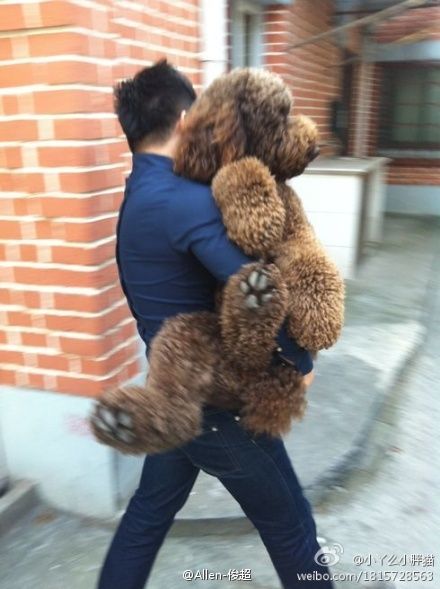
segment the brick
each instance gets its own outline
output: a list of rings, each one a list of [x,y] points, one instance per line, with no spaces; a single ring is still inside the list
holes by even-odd
[[[77,113],[104,112],[112,112],[113,108],[113,98],[111,93],[102,92],[91,89],[78,89],[74,87],[70,89],[30,90],[23,91],[18,95],[4,95],[2,98],[3,110],[5,116],[10,116],[18,114],[26,115],[33,114],[50,114]]]
[[[75,246],[57,246],[52,248],[52,261],[55,263],[89,265],[95,265],[100,264],[114,257],[115,243],[112,241],[93,248],[82,248]]]
[[[44,175],[37,173],[28,173],[24,168],[20,168],[13,171],[13,173],[5,173],[0,170],[0,184],[2,181],[2,177],[5,181],[5,186],[10,186],[6,190],[11,192],[30,193],[36,193],[45,191]]]
[[[21,152],[20,146],[16,145],[9,145],[11,146],[0,147],[0,168],[17,168],[21,167],[22,163]]]
[[[63,353],[77,355],[83,357],[91,356],[94,357],[104,355],[107,350],[107,344],[104,338],[74,338],[62,335],[59,337],[60,347]]]
[[[79,10],[77,6],[73,5],[70,1],[49,0],[40,4],[41,10],[41,19],[44,27],[51,27],[69,24],[75,24]]]
[[[6,364],[10,364],[23,365],[24,361],[23,353],[22,352],[6,350],[0,350],[0,356],[2,363]]]
[[[21,7],[19,3],[16,4],[0,5],[0,30],[14,30],[24,28],[24,21],[21,12]]]
[[[57,391],[63,393],[78,395],[88,397],[97,397],[103,393],[117,386],[121,381],[121,375],[126,374],[125,381],[139,373],[139,365],[137,361],[132,361],[122,368],[119,373],[97,381],[92,380],[85,378],[77,378],[69,375],[57,377]]]
[[[61,148],[55,145],[46,147],[42,146],[38,148],[38,155],[39,165],[43,167],[84,166],[90,167],[93,166],[111,164],[119,161],[126,148],[125,144],[122,140],[114,143],[104,143],[100,144],[92,143],[89,145],[65,146]]]
[[[93,192],[112,188],[119,187],[123,184],[123,165],[109,167],[98,167],[91,169],[72,168],[72,171],[61,170],[60,172],[54,171],[57,168],[48,168],[48,171],[40,172],[30,172],[24,168],[19,168],[13,173],[0,170],[0,182],[4,190],[8,192],[14,192],[34,194],[38,193],[62,191],[68,193],[80,193]]]
[[[110,168],[98,168],[91,170],[80,170],[60,173],[60,188],[63,192],[78,193],[97,191],[115,187],[120,187],[123,183],[122,166],[114,166]]]
[[[63,61],[41,63],[19,63],[2,65],[0,61],[0,87],[7,88],[11,86],[12,79],[15,87],[35,84],[66,84],[77,83],[95,85],[103,85],[108,86],[112,84],[112,70],[110,65],[105,65],[97,63],[90,63],[67,58]]]
[[[49,380],[51,385],[52,386],[48,386],[49,383],[44,379],[44,375],[40,373],[34,373],[30,371],[26,371],[27,384],[30,388],[51,390],[55,390],[54,385],[56,386],[56,377]]]
[[[55,268],[43,268],[30,265],[28,266],[19,266],[14,269],[14,278],[16,283],[21,284],[35,284],[49,286],[55,285],[67,287],[73,284],[77,287],[89,287],[98,288],[113,282],[117,279],[117,275],[116,268],[111,266],[85,272],[80,270]]]
[[[22,334],[22,342],[24,346],[36,347],[40,347],[45,348],[47,345],[47,338],[46,334],[27,332],[24,331]]]
[[[137,334],[136,324],[134,320],[130,318],[130,320],[120,325],[118,329],[113,331],[107,335],[107,339],[109,347],[108,349],[113,349],[120,345],[121,341],[124,341],[131,338]]]
[[[29,49],[29,53],[30,57],[45,57],[53,55],[87,55],[88,43],[87,36],[78,33],[70,32],[51,32],[49,29],[45,34],[33,35],[28,37]]]
[[[97,91],[89,89],[86,90],[73,88],[68,90],[47,90],[34,92],[34,112],[38,114],[45,114],[93,112],[112,112],[113,108],[113,99],[112,94]]]
[[[21,239],[21,225],[19,220],[2,220],[0,217],[0,234],[2,237],[2,239],[14,239],[16,240]]]
[[[54,0],[50,0],[45,2],[13,3],[0,5],[0,30],[5,31],[9,30],[14,31],[22,29],[26,29],[58,26],[62,25],[73,24],[75,17],[75,8],[70,2]]]
[[[30,327],[34,327],[31,318],[30,314],[24,311],[8,311],[7,314],[7,325],[13,326]]]
[[[83,317],[75,315],[70,316],[46,315],[46,325],[48,329],[57,331],[83,333],[93,335],[99,335],[118,325],[119,322],[127,318],[127,310],[122,304],[119,308],[113,309],[108,313],[94,317]]]
[[[3,141],[30,141],[38,139],[38,131],[36,122],[31,120],[14,120],[6,121],[0,121],[0,134]]]
[[[118,283],[116,284],[102,292],[98,292],[93,295],[72,294],[60,293],[55,293],[55,305],[58,310],[75,310],[87,312],[98,312],[125,299]]]
[[[13,48],[11,39],[7,38],[0,38],[0,54],[4,60],[9,60],[13,58],[14,57],[13,52]]]
[[[99,376],[104,375],[112,371],[121,366],[129,360],[136,356],[138,351],[138,346],[136,342],[134,342],[126,346],[125,346],[109,356],[109,357],[103,360],[99,360],[94,358],[86,358],[82,359],[81,364],[83,373]]]
[[[116,118],[82,118],[79,113],[75,118],[54,120],[54,136],[58,139],[79,139],[83,140],[90,139],[98,139],[110,137],[120,134],[120,130],[117,124]]]
[[[29,244],[23,244],[21,245],[20,246],[20,260],[22,261],[26,261],[28,260],[34,262],[38,261],[38,247],[37,245]]]
[[[0,381],[2,385],[6,385],[15,386],[16,384],[16,371],[12,369],[10,369],[2,368],[2,362],[0,362]],[[1,356],[0,354],[0,358],[1,360]]]
[[[89,222],[77,223],[61,221],[53,221],[52,224],[53,230],[64,236],[63,239],[69,242],[89,242],[92,240],[98,240],[113,236],[115,235],[117,219],[113,217],[111,218],[105,218]]]
[[[60,354],[55,355],[51,354],[38,354],[37,359],[38,364],[38,368],[43,369],[59,371],[64,372],[69,372],[69,360],[68,356]]]

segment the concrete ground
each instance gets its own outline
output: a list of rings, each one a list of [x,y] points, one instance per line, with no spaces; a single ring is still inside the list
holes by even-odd
[[[345,446],[340,456],[348,452],[345,464],[350,464],[351,477],[342,479],[343,467],[331,481],[331,492],[314,508],[322,547],[334,552],[337,563],[330,569],[337,574],[354,573],[360,575],[359,583],[349,581],[337,583],[338,589],[385,586],[409,589],[437,589],[440,585],[439,576],[438,531],[440,527],[440,508],[434,497],[440,486],[440,438],[438,431],[440,412],[440,364],[437,357],[440,344],[440,258],[432,255],[439,242],[439,227],[422,221],[391,219],[386,224],[386,240],[378,255],[368,260],[357,281],[349,290],[347,324],[352,333],[352,347],[343,342],[347,354],[360,359],[375,371],[360,368],[352,373],[350,367],[339,375],[342,393],[334,389],[328,407],[350,421],[350,428],[341,428],[341,434],[356,431],[356,419],[364,416],[368,389],[376,399],[380,389],[382,399],[369,423],[367,436],[352,436],[354,451],[350,454]],[[112,532],[110,528],[40,506],[30,512],[0,538],[0,589],[92,589]],[[167,539],[159,554],[149,585],[151,589],[167,587],[178,589],[191,585],[216,588],[250,587],[272,589],[279,587],[269,559],[257,534],[235,520],[230,527],[224,523],[178,526]],[[251,569],[252,581],[209,580],[188,582],[181,577],[184,570],[204,570],[226,574],[232,569]],[[320,443],[335,448],[338,420],[330,414],[328,420],[321,420]],[[355,387],[363,391],[358,404],[345,414],[346,405],[338,406],[341,396],[355,395]],[[372,576],[382,570],[394,584],[378,585]],[[399,365],[396,357],[405,358],[404,371],[389,375],[389,367]],[[316,468],[314,447],[309,452],[309,463]],[[416,354],[414,344],[425,338]],[[356,340],[356,323],[363,337]],[[369,342],[374,353],[364,354]],[[431,574],[435,575],[433,581],[422,581]],[[315,494],[314,499],[323,498],[323,494]],[[297,457],[291,450],[294,466]],[[216,499],[211,497],[214,513]],[[319,368],[325,380],[325,368]],[[368,324],[373,328],[368,338]],[[334,376],[326,382],[336,383]]]

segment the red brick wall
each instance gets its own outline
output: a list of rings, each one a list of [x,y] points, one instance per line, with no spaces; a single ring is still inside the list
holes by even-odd
[[[190,76],[196,84],[200,84],[200,64],[198,58],[198,0],[148,0],[140,2],[54,0],[0,5],[0,182],[2,190],[0,203],[0,383],[84,395],[96,395],[134,375],[138,370],[138,350],[136,330],[118,283],[114,258],[115,228],[126,168],[126,144],[112,112],[112,83],[165,55]]]
[[[333,142],[330,132],[331,101],[340,96],[341,70],[338,64],[342,61],[342,53],[335,43],[333,38],[328,38],[290,50],[290,46],[327,30],[333,26],[333,2],[329,0],[297,0],[290,6],[279,6],[268,9],[265,14],[265,65],[282,76],[291,88],[295,100],[293,112],[304,114],[314,119],[319,126],[322,143]]]
[[[165,56],[181,71],[190,77],[195,86],[199,87],[201,83],[201,65],[199,59],[200,46],[199,15],[199,0],[144,0],[139,2],[112,2],[108,1],[103,3],[114,5],[112,31],[118,35],[117,46],[117,52],[119,56],[119,63],[115,69],[115,77],[122,78],[131,76],[147,62],[155,61]]]
[[[393,160],[390,166],[388,176],[388,184],[430,186],[440,186],[440,168],[438,160],[428,159],[410,159],[401,158]]]

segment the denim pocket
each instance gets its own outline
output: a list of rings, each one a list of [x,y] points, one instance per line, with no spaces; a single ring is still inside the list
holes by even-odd
[[[189,456],[192,462],[208,474],[218,477],[229,475],[238,472],[241,468],[240,463],[231,446],[228,442],[228,437],[227,433],[222,431],[223,427],[219,420],[211,418],[203,423],[203,430],[200,435],[184,448],[185,453]]]

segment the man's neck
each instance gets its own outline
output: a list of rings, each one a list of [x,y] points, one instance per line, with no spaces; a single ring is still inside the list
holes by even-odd
[[[150,144],[145,146],[138,149],[138,153],[143,153],[147,154],[160,155],[174,160],[175,155],[177,146],[177,138],[170,138],[167,142],[160,144]]]

